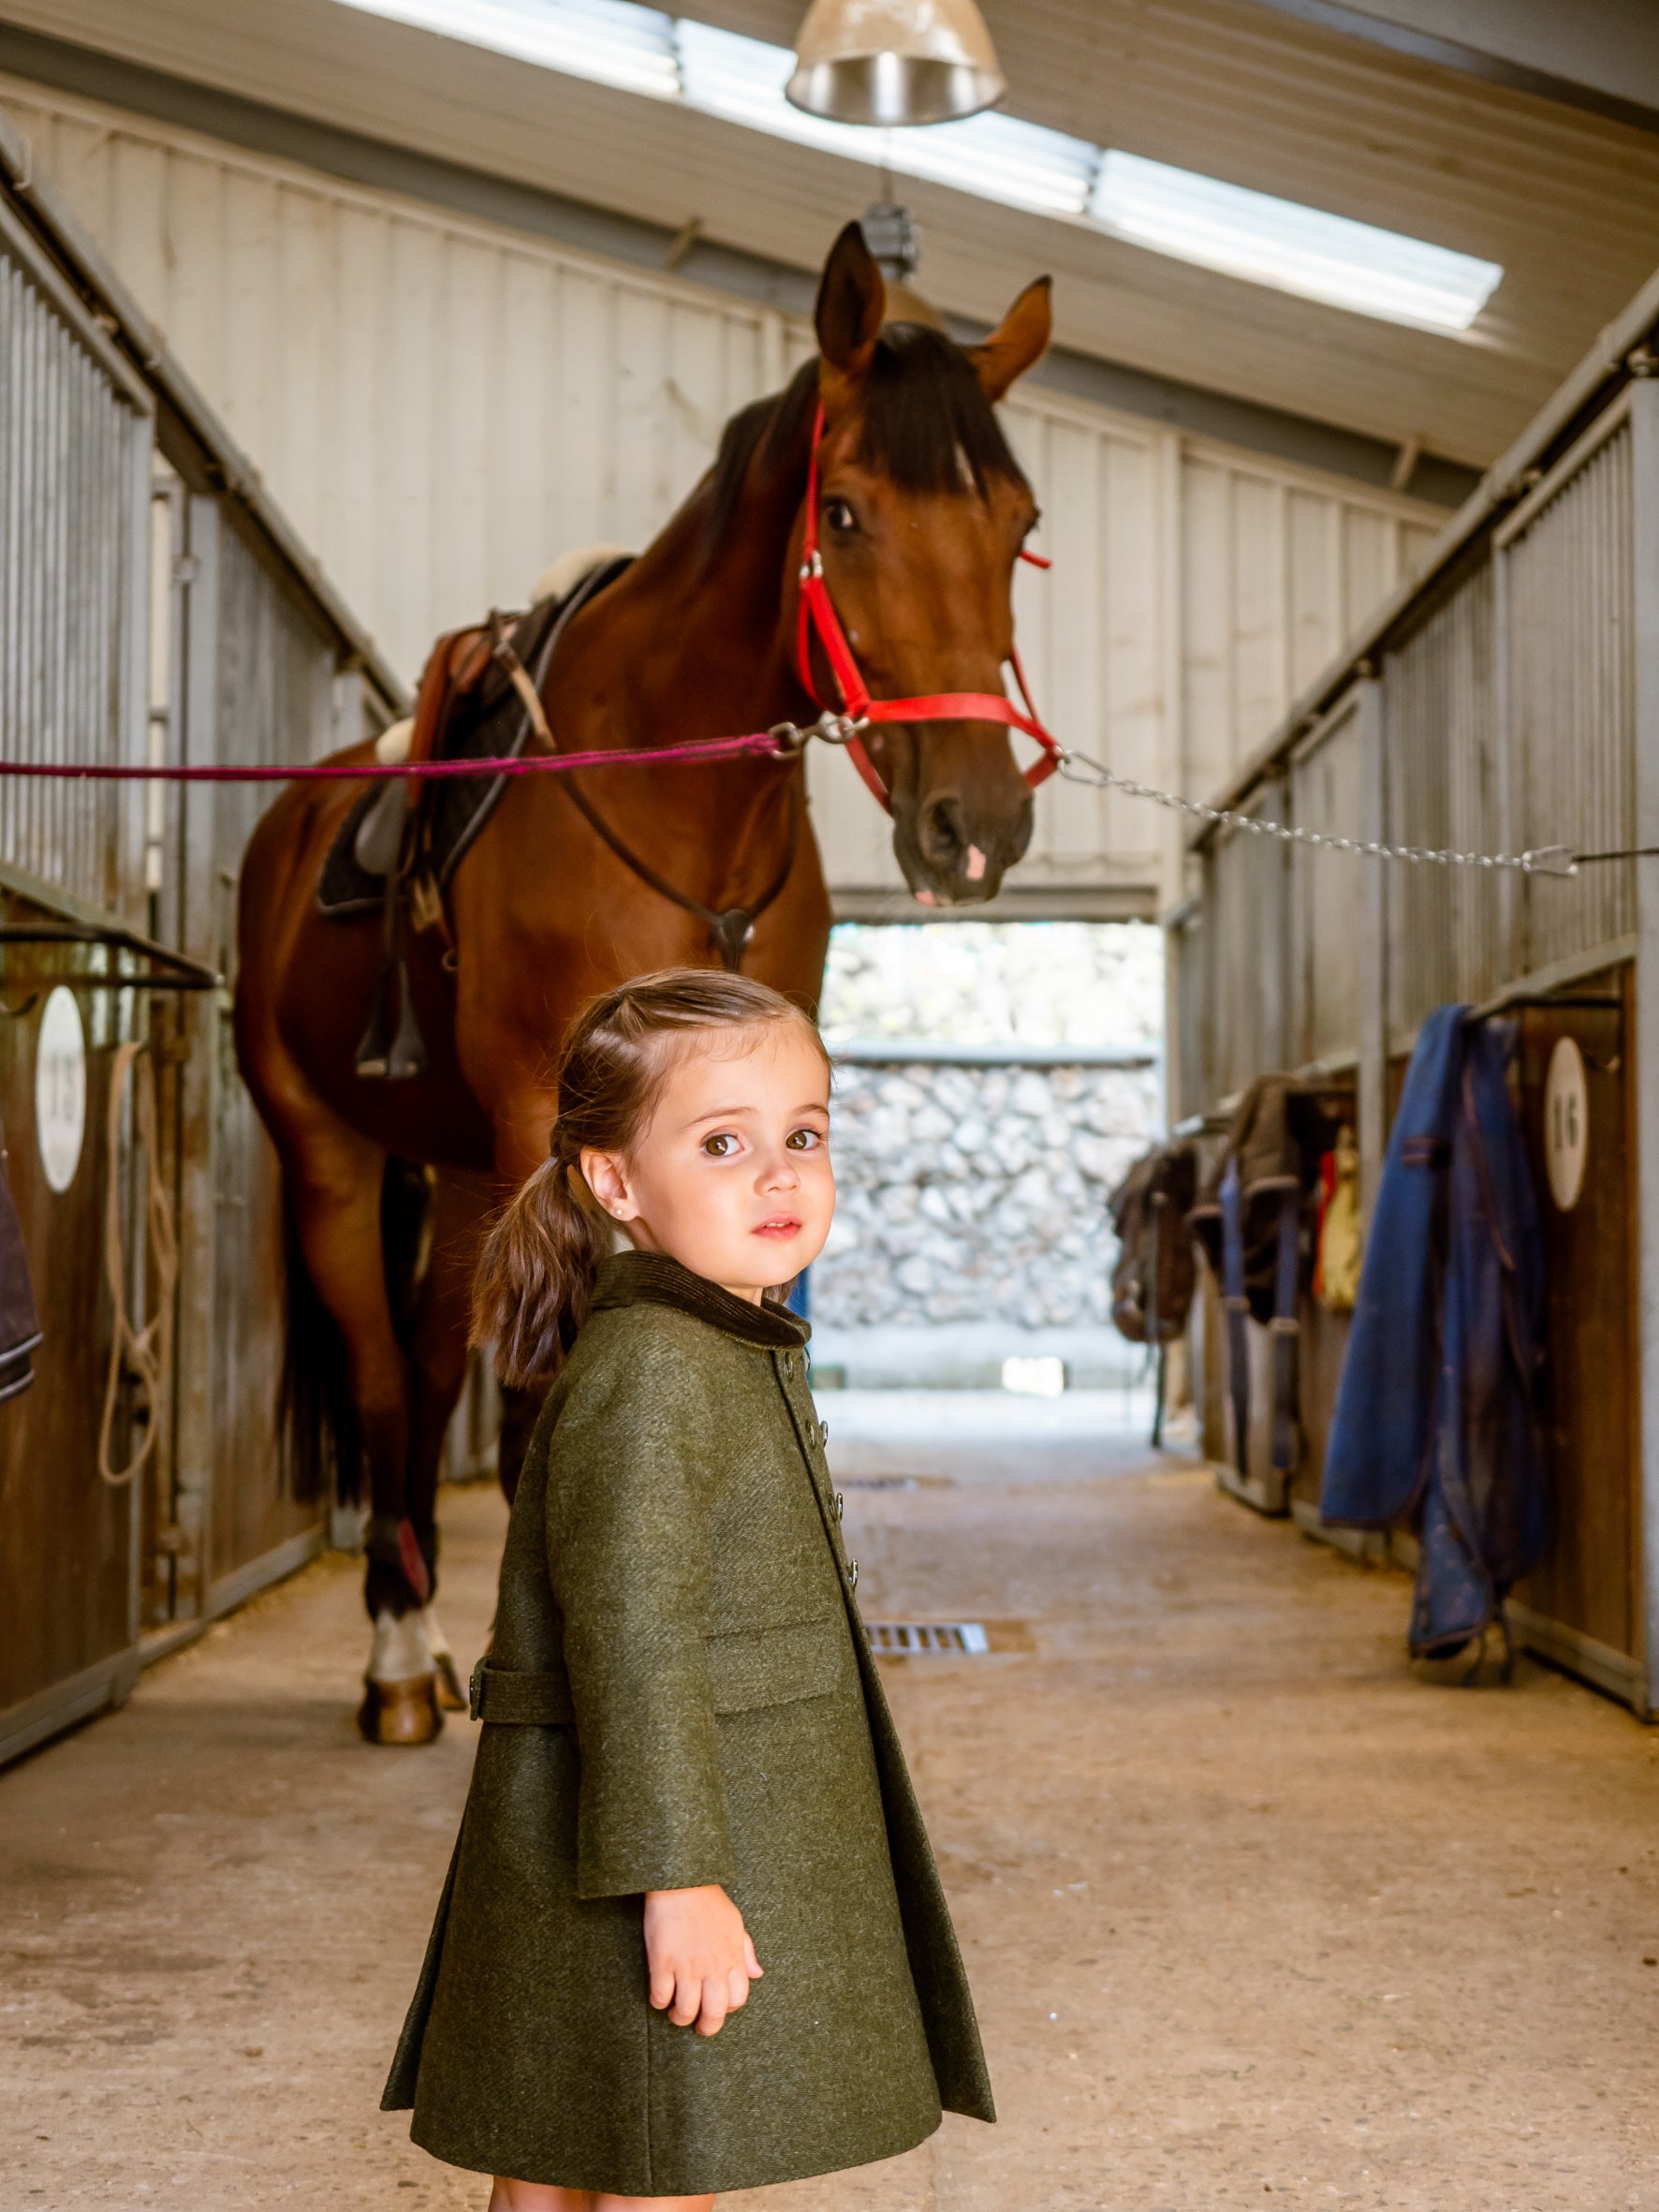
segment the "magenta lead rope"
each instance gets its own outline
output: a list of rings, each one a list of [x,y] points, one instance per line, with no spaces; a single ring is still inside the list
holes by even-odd
[[[363,763],[327,761],[295,766],[154,765],[23,762],[0,759],[0,775],[90,780],[248,783],[317,779],[513,775],[749,757],[790,758],[799,747],[776,732],[755,732],[746,735],[688,742],[657,748],[633,750],[598,750],[565,755]]]

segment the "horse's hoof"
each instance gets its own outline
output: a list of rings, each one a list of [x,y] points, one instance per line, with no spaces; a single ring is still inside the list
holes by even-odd
[[[433,1652],[436,1700],[441,1711],[461,1712],[469,1710],[469,1697],[460,1676],[453,1654],[448,1649]]]
[[[428,1674],[389,1683],[368,1680],[357,1724],[367,1743],[400,1747],[421,1746],[434,1740],[444,1725],[436,1675]]]

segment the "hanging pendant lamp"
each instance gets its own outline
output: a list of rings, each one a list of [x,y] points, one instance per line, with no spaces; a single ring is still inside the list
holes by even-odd
[[[796,69],[786,88],[786,97],[795,107],[831,121],[895,128],[960,119],[997,103],[1007,88],[992,43],[974,0],[813,0],[799,34]]]

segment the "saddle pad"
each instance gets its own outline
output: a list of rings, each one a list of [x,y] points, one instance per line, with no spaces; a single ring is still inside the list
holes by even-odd
[[[508,778],[497,775],[439,778],[418,787],[423,817],[423,869],[442,891],[501,799]],[[531,736],[528,717],[505,670],[492,663],[471,693],[456,702],[447,718],[440,739],[442,759],[517,758]],[[324,863],[316,893],[319,911],[330,919],[349,920],[384,907],[386,878],[362,868],[356,856],[357,833],[368,810],[381,795],[383,784],[372,781],[345,816]],[[535,671],[557,627],[624,572],[630,558],[618,558],[594,570],[565,599],[542,601],[521,619],[512,636],[513,649],[527,670]]]

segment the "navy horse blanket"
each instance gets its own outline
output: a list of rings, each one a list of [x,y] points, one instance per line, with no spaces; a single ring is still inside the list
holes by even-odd
[[[1543,1352],[1542,1246],[1533,1187],[1506,1076],[1516,1037],[1512,1024],[1469,1021],[1466,1007],[1440,1007],[1420,1031],[1387,1151],[1326,1457],[1321,1512],[1329,1524],[1371,1528],[1401,1526],[1416,1530],[1421,1550],[1409,1637],[1414,1656],[1448,1657],[1502,1618],[1505,1594],[1543,1559],[1551,1533],[1548,1479],[1535,1396]]]

